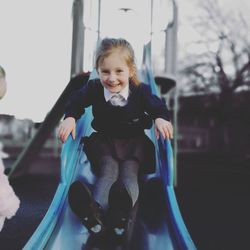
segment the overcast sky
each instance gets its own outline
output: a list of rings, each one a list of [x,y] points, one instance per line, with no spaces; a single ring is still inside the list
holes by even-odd
[[[8,87],[7,94],[0,102],[0,113],[5,113],[17,116],[19,118],[30,118],[38,121],[42,121],[57,99],[69,80],[70,74],[71,48],[72,33],[71,12],[72,0],[17,0],[13,1],[5,0],[0,0],[0,64],[6,69]]]
[[[9,114],[14,115],[18,118],[28,118],[38,121],[42,121],[45,117],[47,113],[52,107],[67,84],[70,76],[72,29],[71,14],[72,0],[16,0],[12,1],[6,0],[0,0],[0,63],[5,69],[7,74],[8,90],[6,95],[0,102],[0,114]],[[130,38],[136,51],[140,50],[141,43],[147,39],[147,34],[149,33],[150,19],[145,19],[145,13],[149,13],[150,9],[148,8],[150,0],[105,0],[110,3],[103,7],[103,18],[107,22],[102,26],[103,30],[107,35],[111,35],[119,30],[128,33],[131,29]],[[181,44],[188,42],[190,37],[194,34],[189,22],[189,17],[195,14],[194,2],[198,0],[178,0],[179,10],[179,23],[180,27],[178,36]],[[219,0],[221,4],[225,4],[225,7],[239,8],[245,10],[249,7],[248,0]],[[130,7],[136,10],[126,14],[120,11],[117,11],[121,7]],[[112,29],[109,29],[111,23],[116,23],[116,19],[117,15],[124,15],[124,19],[119,17],[120,23]],[[126,23],[125,21],[127,16],[134,20],[133,25],[126,28]],[[140,35],[134,31],[141,26],[145,28],[140,28]]]
[[[196,32],[194,28],[192,26],[190,22],[190,18],[195,17],[195,16],[198,11],[196,6],[198,6],[196,4],[203,1],[204,0],[178,0],[179,10],[179,30],[178,35],[179,47],[180,53],[184,53],[188,52],[186,51],[190,42],[195,40],[195,37],[198,37]],[[227,11],[239,11],[243,14],[245,19],[250,23],[250,14],[249,16],[250,8],[250,1],[248,0],[218,0],[219,5]],[[241,28],[243,27],[239,27],[239,29]]]

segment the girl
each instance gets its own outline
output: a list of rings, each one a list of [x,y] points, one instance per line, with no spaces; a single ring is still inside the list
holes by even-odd
[[[9,183],[8,178],[4,173],[4,167],[2,159],[3,158],[7,157],[7,154],[2,151],[2,144],[0,144],[0,231],[2,230],[4,223],[4,222],[6,218],[10,219],[11,217],[15,215],[19,207],[20,202],[18,198],[15,194],[12,188]],[[0,66],[0,99],[4,96],[6,92],[6,88],[5,73],[4,69]]]
[[[105,228],[105,216],[111,230],[117,235],[123,235],[125,231],[129,214],[136,202],[139,194],[138,179],[138,173],[154,173],[155,159],[154,144],[144,133],[144,129],[149,129],[155,123],[157,139],[161,133],[164,139],[173,137],[173,130],[167,108],[159,98],[151,93],[149,87],[138,80],[134,52],[130,44],[125,39],[113,39],[107,38],[102,40],[96,55],[96,62],[95,66],[100,79],[91,80],[79,91],[74,94],[66,106],[65,118],[59,128],[59,137],[64,144],[70,133],[75,140],[76,122],[84,112],[84,108],[92,105],[93,119],[92,126],[96,132],[84,138],[85,150],[93,170],[97,177],[92,194],[84,183],[78,181],[72,184],[69,193],[69,202],[72,209],[91,233],[98,234]]]

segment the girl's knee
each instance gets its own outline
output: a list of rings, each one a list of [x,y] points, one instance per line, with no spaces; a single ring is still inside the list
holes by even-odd
[[[127,160],[122,163],[120,167],[120,174],[121,178],[137,178],[139,167],[139,165],[138,161],[137,161],[133,159],[129,160]]]
[[[117,178],[119,174],[119,163],[114,159],[110,156],[104,156],[100,161],[100,162],[99,166],[101,171],[100,170],[100,175],[103,176],[109,176],[115,178],[113,179],[117,179]]]

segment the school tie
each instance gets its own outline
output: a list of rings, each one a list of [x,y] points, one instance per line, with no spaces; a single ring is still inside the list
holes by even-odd
[[[121,95],[117,93],[113,95],[112,96],[109,101],[113,106],[125,106],[127,104],[127,100]]]

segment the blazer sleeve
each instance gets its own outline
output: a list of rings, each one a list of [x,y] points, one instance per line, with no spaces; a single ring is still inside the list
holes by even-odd
[[[165,103],[157,96],[152,93],[150,87],[147,85],[142,83],[141,85],[142,89],[141,88],[142,93],[143,105],[144,103],[145,110],[152,118],[154,120],[157,118],[162,118],[168,121],[170,121],[170,116],[169,111]]]
[[[91,80],[86,84],[79,90],[74,91],[70,96],[68,102],[66,103],[65,110],[65,114],[64,119],[68,117],[72,117],[76,119],[77,121],[85,112],[85,108],[91,105],[92,105],[93,95],[93,84],[94,84],[93,80]]]

